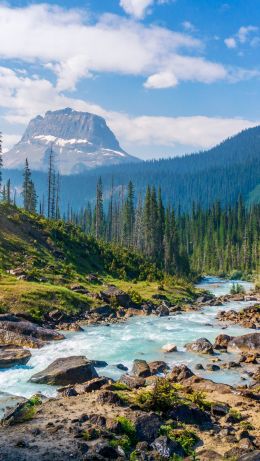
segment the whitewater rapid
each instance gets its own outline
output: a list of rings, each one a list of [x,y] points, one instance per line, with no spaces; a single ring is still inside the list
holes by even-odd
[[[166,317],[134,317],[123,323],[108,325],[86,326],[83,332],[65,332],[65,340],[51,343],[38,350],[31,349],[32,357],[26,366],[18,366],[8,369],[0,369],[0,390],[14,395],[28,397],[37,392],[41,392],[47,396],[54,396],[58,390],[52,386],[28,383],[29,378],[34,374],[44,369],[57,358],[75,355],[83,355],[90,359],[104,360],[109,364],[106,368],[98,369],[98,373],[116,379],[120,378],[122,371],[116,368],[116,364],[121,363],[131,369],[133,360],[138,358],[148,360],[164,360],[171,366],[182,363],[187,364],[192,370],[197,363],[207,364],[209,357],[205,357],[192,353],[187,353],[184,347],[186,343],[201,337],[205,337],[213,342],[217,335],[224,333],[235,336],[248,333],[253,330],[243,328],[237,325],[232,325],[223,330],[224,325],[218,322],[215,317],[220,310],[239,310],[254,303],[246,302],[229,302],[222,306],[205,306],[202,311],[187,312]],[[224,370],[215,372],[195,371],[201,376],[212,379],[216,382],[226,383],[233,385],[247,382],[249,376],[236,369]],[[206,277],[198,286],[207,289],[217,296],[229,293],[232,282],[212,277]],[[161,347],[167,343],[173,343],[177,345],[178,351],[170,354],[161,353]],[[233,354],[222,354],[220,358],[224,361],[230,361],[238,358]],[[248,292],[254,285],[248,282],[238,281]]]

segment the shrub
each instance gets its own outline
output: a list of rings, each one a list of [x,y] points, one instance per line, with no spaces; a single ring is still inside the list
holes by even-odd
[[[242,415],[238,410],[231,408],[229,412],[229,414],[234,420],[238,422],[241,421],[243,417],[242,416]]]
[[[129,437],[130,440],[133,446],[136,442],[136,430],[135,426],[133,422],[127,418],[123,416],[119,417],[118,416],[117,420],[120,424],[122,432]]]
[[[115,448],[119,446],[122,447],[125,452],[126,452],[130,451],[132,444],[130,439],[127,435],[123,435],[122,437],[116,439],[112,439],[110,442],[110,445]]]
[[[230,290],[230,294],[234,295],[235,294],[241,294],[245,293],[244,287],[240,284],[236,283],[238,284],[233,283],[231,288]]]
[[[180,402],[180,398],[176,389],[170,382],[170,381],[164,378],[159,378],[156,382],[154,388],[150,390],[142,390],[137,393],[136,398],[136,402],[142,409],[157,411],[162,412],[166,412],[171,407],[175,405]]]
[[[206,394],[201,391],[194,391],[190,394],[189,394],[186,396],[188,400],[189,400],[196,405],[203,411],[210,410],[211,406],[211,402],[207,401],[206,398]]]

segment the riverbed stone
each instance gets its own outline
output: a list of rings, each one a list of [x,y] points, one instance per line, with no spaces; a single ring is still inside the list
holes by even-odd
[[[209,340],[205,338],[200,338],[190,343],[187,343],[185,346],[187,350],[187,351],[196,353],[205,354],[213,354],[213,346]]]
[[[234,338],[233,337],[225,334],[219,334],[215,339],[214,345],[214,349],[221,350],[226,350],[229,342],[230,341]]]
[[[151,361],[153,362],[148,362],[148,364],[150,371],[152,375],[155,375],[159,373],[165,373],[169,368],[169,367],[166,362],[162,361]]]
[[[151,376],[151,372],[150,368],[148,364],[145,360],[135,359],[133,363],[132,374],[133,374],[138,377],[145,378],[149,376]]]
[[[0,368],[8,368],[17,365],[24,365],[30,360],[31,356],[31,355],[30,351],[18,346],[0,346]]]
[[[194,376],[194,374],[185,364],[181,364],[174,367],[167,377],[168,377],[170,381],[175,382],[181,382],[185,380]]]
[[[14,322],[10,321],[0,321],[0,329],[11,332],[21,335],[28,336],[39,339],[43,341],[56,340],[60,340],[64,339],[64,336],[58,332],[53,330],[41,327],[31,322],[27,321]]]
[[[167,343],[169,344],[164,344],[166,345],[162,346],[162,351],[165,353],[169,353],[178,351],[177,350],[177,346],[174,344],[173,344]]]
[[[30,379],[31,382],[36,383],[42,384],[61,385],[61,386],[75,384],[84,382],[92,379],[98,377],[97,373],[93,365],[92,361],[83,356],[70,356],[72,357],[61,358],[57,359],[48,366],[47,368],[40,372],[33,375]]]
[[[251,333],[233,338],[228,344],[227,351],[230,352],[240,352],[247,353],[249,352],[260,353],[260,333],[255,332],[257,333]]]

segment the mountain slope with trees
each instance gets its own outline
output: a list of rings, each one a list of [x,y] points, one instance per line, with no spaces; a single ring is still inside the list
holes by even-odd
[[[234,205],[240,194],[244,201],[252,202],[252,193],[254,202],[258,202],[259,194],[252,191],[258,191],[257,187],[260,183],[260,126],[244,131],[233,137],[224,141],[219,145],[205,152],[174,158],[134,163],[109,167],[98,168],[80,175],[61,176],[60,180],[61,190],[60,198],[62,212],[67,211],[68,205],[75,210],[87,205],[88,200],[94,204],[97,179],[102,178],[105,206],[108,202],[110,189],[112,181],[115,189],[126,187],[129,181],[134,181],[136,192],[136,199],[141,192],[143,196],[148,184],[153,184],[157,190],[161,186],[163,200],[173,205],[175,211],[179,208],[184,212],[191,212],[193,203],[200,205],[204,210],[218,200],[222,206]],[[32,172],[40,200],[46,195],[47,174],[38,172]],[[21,172],[16,170],[3,170],[4,183],[10,178],[12,187],[21,187]]]

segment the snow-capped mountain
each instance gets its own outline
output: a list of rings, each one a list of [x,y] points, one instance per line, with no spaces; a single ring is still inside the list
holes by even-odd
[[[80,173],[96,167],[140,160],[129,155],[121,148],[119,143],[112,131],[108,127],[104,118],[87,112],[79,112],[66,107],[66,109],[54,111],[48,111],[44,117],[38,116],[30,121],[28,126],[22,138],[10,151],[5,154],[4,163],[6,168],[13,169],[19,169],[24,167],[25,159],[28,158],[29,164],[31,169],[45,171],[48,169],[48,162],[51,149],[53,149],[56,167],[62,174],[71,174]]]

